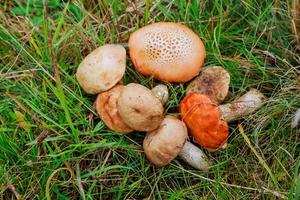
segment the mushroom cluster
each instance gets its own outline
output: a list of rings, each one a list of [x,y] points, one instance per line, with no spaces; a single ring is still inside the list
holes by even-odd
[[[200,73],[206,56],[204,45],[198,36],[191,30],[182,24],[166,22],[152,24],[144,27],[131,34],[128,43],[130,58],[136,70],[141,73],[165,82],[180,83],[191,81],[186,90],[186,95],[179,104],[180,115],[170,113],[166,114],[164,108],[167,104],[169,97],[168,87],[161,83],[150,89],[138,83],[130,83],[124,86],[121,82],[126,68],[126,51],[123,46],[112,44],[103,45],[92,52],[81,62],[75,74],[79,84],[86,93],[98,95],[94,104],[96,110],[99,116],[109,129],[116,132],[125,134],[135,131],[147,132],[142,146],[146,156],[151,163],[158,167],[164,167],[178,156],[184,161],[196,169],[207,171],[211,167],[207,156],[197,145],[210,151],[215,151],[226,146],[229,135],[228,123],[256,111],[264,101],[265,96],[255,89],[251,89],[244,95],[230,103],[221,105],[228,95],[230,80],[230,74],[220,66],[208,67]],[[189,136],[195,143],[189,142]]]

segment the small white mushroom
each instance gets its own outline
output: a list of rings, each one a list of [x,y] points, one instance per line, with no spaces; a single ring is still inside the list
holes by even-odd
[[[222,114],[222,119],[227,122],[231,122],[254,112],[261,106],[263,102],[266,98],[263,94],[256,89],[252,88],[252,89],[243,95],[239,98],[230,103],[218,106]]]
[[[152,91],[155,95],[161,102],[164,106],[168,101],[169,97],[168,87],[167,86],[162,84],[159,84],[153,88],[152,87]]]
[[[294,115],[293,120],[292,118],[291,128],[296,128],[298,125],[300,121],[300,108],[299,108]]]
[[[80,85],[84,91],[90,94],[95,94],[106,91],[111,88],[121,80],[125,72],[126,64],[126,51],[123,46],[119,45],[109,44],[111,45],[105,45],[98,48],[93,51],[87,56],[84,59],[80,64],[78,68],[76,73],[76,77]]]

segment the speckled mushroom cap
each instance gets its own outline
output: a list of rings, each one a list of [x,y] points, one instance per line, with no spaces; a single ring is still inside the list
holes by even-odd
[[[114,87],[107,91],[98,94],[97,98],[95,102],[95,108],[98,114],[102,120],[108,127],[110,129],[117,132],[124,133],[128,133],[133,131],[133,129],[132,129],[125,124],[119,114],[117,106],[117,101],[121,92],[124,87],[123,85],[119,84],[118,84],[114,86]]]
[[[111,88],[121,80],[125,72],[126,64],[126,51],[123,46],[119,45],[109,44],[110,45],[105,45],[98,48],[93,51],[87,56],[84,59],[80,64],[77,70],[76,77],[80,85],[84,90],[86,92],[92,94],[96,94],[107,90]]]
[[[171,82],[185,82],[190,80],[200,72],[200,69],[204,63],[205,55],[205,47],[199,38],[192,30],[181,24],[169,22],[161,22],[159,23],[155,23],[144,27],[131,34],[128,45],[129,49],[130,57],[136,69],[144,75],[151,75],[160,80]]]

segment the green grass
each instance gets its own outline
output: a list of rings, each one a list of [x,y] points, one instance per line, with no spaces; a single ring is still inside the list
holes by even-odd
[[[291,10],[300,9],[298,0],[257,0],[231,1],[227,0],[203,1],[194,0],[180,1],[147,1],[95,0],[75,0],[71,2],[56,0],[0,0],[0,199],[181,199],[274,199],[283,198],[300,199],[300,129],[290,129],[292,115],[300,106],[300,82],[299,69],[300,61],[299,14]],[[204,43],[207,51],[206,67],[217,65],[223,66],[231,75],[230,90],[233,98],[242,94],[251,88],[257,88],[267,96],[268,100],[256,113],[241,120],[230,124],[230,135],[228,148],[222,151],[207,154],[213,163],[212,171],[206,173],[197,171],[187,166],[178,159],[162,169],[155,168],[146,159],[141,146],[145,133],[135,133],[128,135],[122,135],[108,130],[92,108],[95,96],[84,93],[76,81],[74,74],[78,65],[85,56],[98,46],[108,43],[126,43],[131,32],[142,26],[159,21],[173,21],[185,24],[198,34]],[[178,103],[184,96],[186,84],[170,84],[171,97],[166,109],[168,113],[177,112]],[[139,82],[151,88],[157,81],[141,75],[134,71],[128,57],[125,83]],[[54,70],[55,63],[57,59],[58,73]],[[53,36],[51,49],[50,32]]]

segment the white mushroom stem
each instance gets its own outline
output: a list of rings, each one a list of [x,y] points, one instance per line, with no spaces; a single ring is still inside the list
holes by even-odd
[[[239,98],[230,103],[218,106],[222,113],[222,119],[227,122],[231,122],[238,119],[242,117],[250,114],[257,110],[262,104],[263,102],[266,98],[262,93],[255,89],[251,89],[248,92]]]
[[[292,128],[296,128],[298,125],[300,121],[300,107],[296,112],[292,120],[291,127]]]
[[[186,141],[181,150],[179,154],[179,157],[188,164],[196,169],[203,171],[208,171],[210,167],[210,165],[209,161],[207,157],[203,151],[193,144],[187,141]]]

